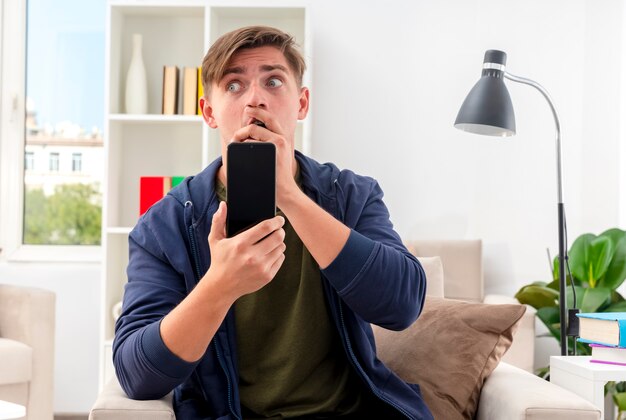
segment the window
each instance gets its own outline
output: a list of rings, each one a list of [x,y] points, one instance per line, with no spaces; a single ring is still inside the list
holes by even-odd
[[[25,153],[25,157],[24,170],[27,171],[33,171],[34,169],[34,153],[32,152],[27,152]]]
[[[82,170],[82,154],[80,153],[73,153],[72,156],[72,172],[81,172]]]
[[[49,171],[52,172],[58,172],[59,170],[59,153],[53,152],[49,154]]]
[[[103,151],[102,142],[103,112],[105,0],[84,2],[79,0],[26,0],[26,66],[24,207],[23,244],[76,245],[99,245],[101,228],[101,190],[103,171]],[[48,171],[29,173],[28,155],[36,162],[41,154],[48,156]],[[83,158],[94,163],[83,169]]]
[[[91,245],[100,245],[101,207],[101,180],[103,173],[103,153],[101,133],[103,125],[104,89],[104,30],[106,15],[106,0],[83,1],[77,0],[13,0],[0,2],[0,36],[4,41],[0,46],[0,160],[0,259],[14,261],[100,261],[100,249]],[[72,157],[74,153],[81,153],[80,172],[72,172]]]

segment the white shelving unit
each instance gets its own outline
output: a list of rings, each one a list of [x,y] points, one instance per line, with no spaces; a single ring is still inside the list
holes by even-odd
[[[110,0],[107,9],[107,20],[105,74],[105,179],[102,242],[104,255],[101,294],[101,388],[114,373],[111,358],[111,348],[114,331],[113,306],[122,299],[128,261],[128,236],[139,217],[139,180],[141,176],[186,176],[198,173],[220,154],[219,132],[208,128],[200,116],[161,115],[161,94],[162,70],[164,65],[189,66],[200,66],[205,53],[216,38],[229,31],[246,25],[267,25],[277,27],[293,35],[301,47],[309,65],[312,51],[309,18],[307,14],[307,0],[251,0],[247,1],[205,0],[162,1],[156,0]],[[126,73],[131,57],[132,36],[135,32],[143,35],[143,56],[148,82],[148,115],[125,114],[123,103]],[[310,116],[298,125],[296,135],[296,148],[307,154],[310,150]],[[309,69],[304,78],[304,85],[311,87],[311,73]]]

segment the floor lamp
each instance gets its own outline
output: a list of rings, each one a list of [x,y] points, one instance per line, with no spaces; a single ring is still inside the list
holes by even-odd
[[[509,93],[504,82],[505,78],[512,81],[532,86],[541,92],[551,109],[556,127],[556,156],[558,200],[559,269],[560,340],[561,355],[567,355],[567,315],[565,268],[566,249],[565,240],[565,223],[562,193],[561,142],[560,125],[557,113],[549,94],[542,86],[531,80],[513,75],[505,71],[506,59],[506,53],[498,50],[488,50],[485,54],[481,78],[474,86],[467,96],[460,109],[454,124],[456,128],[477,134],[506,137],[515,135],[515,116]]]

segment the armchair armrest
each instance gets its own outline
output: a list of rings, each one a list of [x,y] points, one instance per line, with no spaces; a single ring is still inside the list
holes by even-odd
[[[89,415],[89,420],[176,420],[172,405],[172,393],[171,393],[159,400],[133,400],[129,398],[122,389],[116,377],[113,377],[106,385],[98,397]]]
[[[548,418],[552,420],[599,420],[601,416],[600,409],[589,402],[569,391],[555,385],[523,370],[501,362],[484,383],[479,400],[477,420],[522,419]]]

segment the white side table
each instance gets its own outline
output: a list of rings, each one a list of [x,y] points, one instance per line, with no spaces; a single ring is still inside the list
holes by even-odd
[[[590,362],[591,356],[551,356],[550,361],[550,381],[555,384],[561,387],[569,390],[589,401],[601,410],[602,416],[604,420],[604,385],[610,381],[626,381],[626,366],[595,363]]]
[[[24,406],[0,400],[0,419],[4,420],[5,419],[16,419],[24,417],[26,415],[26,411]]]

